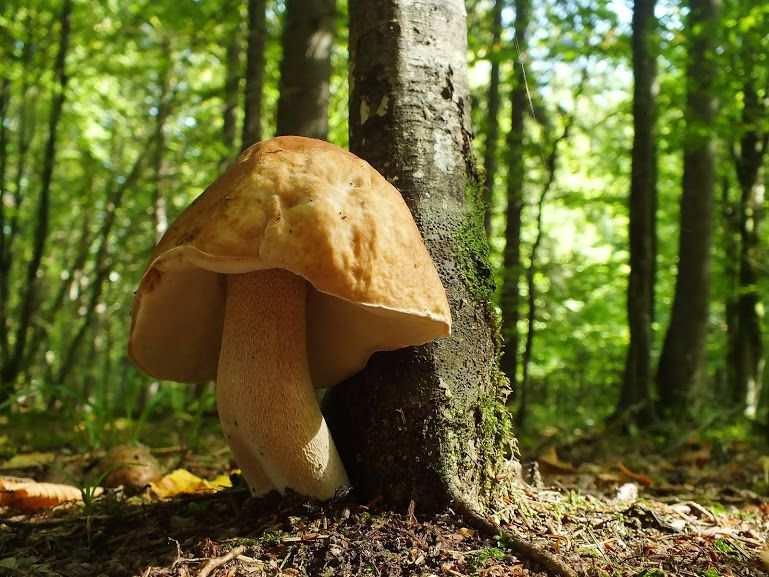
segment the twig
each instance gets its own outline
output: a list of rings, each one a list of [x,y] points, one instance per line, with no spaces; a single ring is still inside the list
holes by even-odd
[[[217,558],[210,559],[197,575],[197,577],[207,577],[217,568],[232,560],[243,553],[245,549],[242,545],[234,548],[225,555]]]

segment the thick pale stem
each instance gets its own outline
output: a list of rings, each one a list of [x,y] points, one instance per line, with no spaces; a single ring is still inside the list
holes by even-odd
[[[309,372],[305,329],[307,288],[306,281],[286,271],[273,269],[227,276],[227,298],[217,380],[217,401],[220,420],[236,459],[255,493],[267,492],[266,479],[279,491],[289,488],[301,494],[327,500],[348,483],[347,476],[317,402]]]

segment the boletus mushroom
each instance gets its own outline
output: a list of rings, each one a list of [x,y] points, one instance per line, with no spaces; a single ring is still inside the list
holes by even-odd
[[[349,481],[318,404],[315,389],[331,387],[362,369],[373,352],[421,344],[450,333],[450,313],[444,289],[412,217],[399,192],[365,161],[334,145],[314,139],[285,136],[261,142],[249,148],[177,218],[155,248],[135,296],[128,355],[142,370],[155,377],[189,383],[215,379],[218,411],[224,433],[254,495],[289,488],[301,494],[326,500]]]

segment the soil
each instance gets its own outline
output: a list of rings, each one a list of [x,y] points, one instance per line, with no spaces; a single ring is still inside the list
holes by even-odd
[[[214,493],[181,495],[162,501],[146,492],[130,497],[120,489],[109,489],[85,506],[62,506],[32,515],[0,509],[0,575],[47,577],[139,576],[144,577],[325,576],[539,576],[547,573],[513,556],[503,539],[483,537],[450,508],[438,515],[421,515],[419,502],[402,511],[390,511],[377,502],[361,503],[351,495],[332,503],[312,503],[294,495],[251,498],[236,478],[236,487]],[[661,577],[665,575],[715,577],[766,575],[757,556],[766,538],[769,520],[763,456],[743,449],[719,457],[712,447],[685,445],[674,455],[621,454],[624,460],[570,446],[542,457],[525,486],[498,507],[496,520],[565,561],[579,575]],[[172,463],[208,477],[227,468],[227,453],[208,450],[207,455],[222,454],[218,461],[174,456]],[[50,481],[50,463],[30,470],[27,462],[24,471],[11,471]],[[64,459],[91,467],[94,456],[73,454]],[[170,452],[159,450],[158,456],[167,471]]]

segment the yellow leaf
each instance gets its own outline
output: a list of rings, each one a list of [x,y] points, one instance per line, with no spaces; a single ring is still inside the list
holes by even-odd
[[[222,474],[207,482],[210,484],[211,488],[216,490],[226,488],[232,487],[232,483],[229,474]]]
[[[224,475],[217,477],[212,481],[208,481],[197,476],[184,469],[177,469],[159,480],[150,484],[151,491],[158,497],[162,499],[173,497],[180,494],[193,493],[201,493],[215,491],[225,487],[231,486],[229,478]]]

